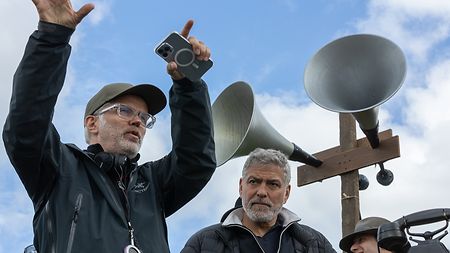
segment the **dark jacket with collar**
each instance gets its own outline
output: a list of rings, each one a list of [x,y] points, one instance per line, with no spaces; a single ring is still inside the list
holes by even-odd
[[[52,123],[54,108],[58,95],[63,86],[70,49],[69,40],[73,30],[57,25],[41,22],[38,30],[31,35],[22,60],[15,74],[10,109],[3,131],[3,140],[9,157],[34,205],[35,211],[33,225],[35,237],[33,242],[39,253],[56,252],[60,253],[83,252],[123,252],[124,247],[130,243],[125,209],[118,194],[106,172],[99,167],[88,153],[71,144],[61,143],[59,135]],[[160,253],[169,252],[167,239],[165,218],[179,209],[195,196],[207,183],[216,168],[210,103],[206,85],[201,81],[194,83],[184,80],[185,83],[174,83],[170,91],[170,106],[172,113],[172,130],[173,147],[171,153],[159,160],[145,163],[139,166],[132,164],[130,179],[126,190],[130,208],[129,214],[138,246],[144,253],[156,252]]]
[[[241,239],[243,233],[254,236],[250,231],[242,225],[241,220],[243,213],[243,208],[234,208],[228,215],[223,217],[221,223],[210,226],[203,229],[194,234],[187,242],[181,253],[246,253],[250,251],[243,246]],[[283,231],[281,235],[278,252],[283,253],[333,253],[337,252],[332,247],[328,240],[319,232],[305,225],[298,223],[299,219],[296,215],[284,207],[280,213],[283,221]],[[263,252],[262,249],[258,252]]]

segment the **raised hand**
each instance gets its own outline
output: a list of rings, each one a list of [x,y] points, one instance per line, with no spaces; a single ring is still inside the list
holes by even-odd
[[[74,10],[70,1],[71,0],[32,0],[35,5],[37,9],[40,20],[46,22],[53,23],[65,26],[74,29],[82,20],[86,16],[94,9],[94,4],[90,3],[84,5],[77,11]]]
[[[194,36],[189,36],[190,31],[193,26],[194,22],[193,20],[188,20],[187,22],[180,33],[183,37],[185,37],[189,41],[193,48],[194,53],[199,61],[200,60],[206,61],[210,58],[211,52],[209,48],[201,41],[197,40]],[[177,71],[177,64],[174,62],[170,62],[167,66],[167,71],[171,77],[175,80],[179,80],[185,77],[183,74]]]

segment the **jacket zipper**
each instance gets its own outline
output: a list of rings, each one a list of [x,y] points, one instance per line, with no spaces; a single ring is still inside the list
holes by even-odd
[[[48,222],[46,222],[47,227],[47,231],[49,231],[49,237],[52,238],[53,236],[52,230],[53,232],[52,219],[50,218],[48,218]],[[49,208],[49,201],[47,201],[44,211],[45,211],[45,216],[47,217],[51,217],[49,213],[50,213]],[[56,240],[52,239],[51,246],[51,253],[56,252]]]
[[[253,232],[244,226],[240,225],[235,225],[233,224],[228,226],[236,226],[244,229],[248,231],[253,237],[259,247],[263,253],[265,253],[264,249],[261,246],[256,238],[256,237]],[[295,221],[288,223],[283,229],[280,235],[278,244],[278,248],[277,253],[279,253],[281,248],[281,239],[283,235],[283,233],[288,229],[286,228],[290,227]]]
[[[82,192],[77,195],[74,212],[70,229],[69,238],[68,242],[67,249],[66,253],[71,253],[73,245],[74,238],[78,219],[79,212],[81,208],[83,196]]]
[[[279,253],[281,249],[281,240],[284,233],[294,222],[297,222],[295,221],[288,223],[283,229],[280,235],[279,239],[279,243],[277,253]]]
[[[231,226],[229,227],[234,226],[239,227],[243,229],[248,231],[253,237],[258,246],[261,250],[264,253],[265,253],[264,249],[261,246],[256,237],[252,231],[246,227],[245,226],[236,224],[237,225],[233,224],[228,226]]]

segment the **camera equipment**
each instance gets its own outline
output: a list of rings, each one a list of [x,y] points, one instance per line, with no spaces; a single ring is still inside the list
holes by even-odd
[[[450,209],[445,209],[441,208],[439,209],[431,209],[418,212],[400,218],[393,222],[381,225],[378,230],[378,236],[377,238],[379,247],[398,253],[445,253],[449,253],[448,249],[446,248],[444,244],[439,241],[448,234],[447,228],[450,218]],[[413,233],[409,231],[411,227],[433,223],[440,221],[444,221],[446,222],[445,226],[434,231],[427,231],[423,233]],[[418,244],[417,245],[411,246],[406,235],[407,233],[410,237],[408,239]],[[424,240],[413,239],[413,236],[423,238]],[[435,238],[432,237],[443,231],[446,231]]]

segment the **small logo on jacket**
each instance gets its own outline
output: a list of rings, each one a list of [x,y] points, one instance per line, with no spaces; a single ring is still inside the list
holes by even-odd
[[[139,182],[140,181],[136,182],[136,183],[131,190],[132,191],[138,193],[142,193],[146,191],[149,187],[149,182],[147,181],[141,181]]]

